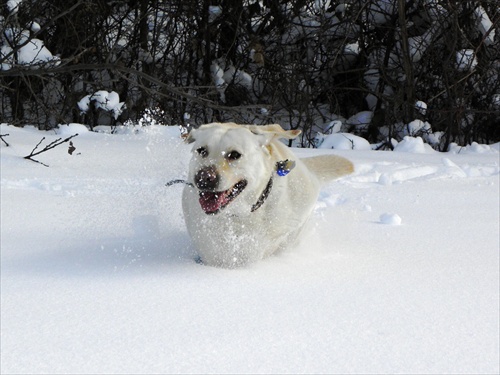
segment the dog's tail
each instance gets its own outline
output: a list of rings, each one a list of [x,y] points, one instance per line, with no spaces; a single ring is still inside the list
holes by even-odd
[[[301,159],[301,160],[308,168],[312,172],[316,175],[319,181],[323,184],[343,176],[350,174],[354,172],[354,165],[348,159],[334,155],[321,155],[323,156],[318,156]]]

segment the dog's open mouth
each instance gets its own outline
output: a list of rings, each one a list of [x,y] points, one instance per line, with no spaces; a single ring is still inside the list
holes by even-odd
[[[206,214],[215,214],[219,212],[224,208],[240,194],[245,188],[247,184],[247,180],[241,180],[229,189],[225,191],[216,192],[204,191],[200,191],[200,196],[199,201],[202,208]]]

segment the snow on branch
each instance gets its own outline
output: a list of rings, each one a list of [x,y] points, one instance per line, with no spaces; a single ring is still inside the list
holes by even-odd
[[[59,57],[52,54],[45,46],[43,41],[39,39],[30,36],[30,31],[26,30],[21,31],[12,29],[7,29],[4,33],[9,44],[2,45],[0,52],[0,57],[2,61],[0,68],[2,70],[9,70],[17,65],[33,69],[37,69],[41,67],[51,67],[58,66],[61,62]],[[32,27],[37,28],[33,24]]]
[[[488,45],[493,45],[495,38],[495,28],[493,23],[490,19],[484,8],[480,5],[474,9],[474,13],[476,17],[477,27],[480,32],[483,36],[485,44]]]
[[[110,112],[116,120],[122,112],[125,107],[125,103],[119,101],[119,94],[114,91],[108,92],[104,90],[100,90],[91,95],[87,95],[80,100],[77,104],[78,107],[82,113],[88,112],[92,102],[96,109],[101,109],[105,111]]]

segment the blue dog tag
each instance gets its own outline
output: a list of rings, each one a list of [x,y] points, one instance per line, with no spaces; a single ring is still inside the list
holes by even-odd
[[[277,174],[280,176],[286,176],[295,166],[295,161],[291,161],[287,159],[287,160],[277,162],[276,169]]]

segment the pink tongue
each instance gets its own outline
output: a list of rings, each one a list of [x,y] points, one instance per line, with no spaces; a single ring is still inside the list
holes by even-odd
[[[215,193],[209,192],[205,192],[200,195],[199,201],[202,208],[206,213],[211,213],[216,211],[220,209],[227,201],[225,192],[219,192]]]

